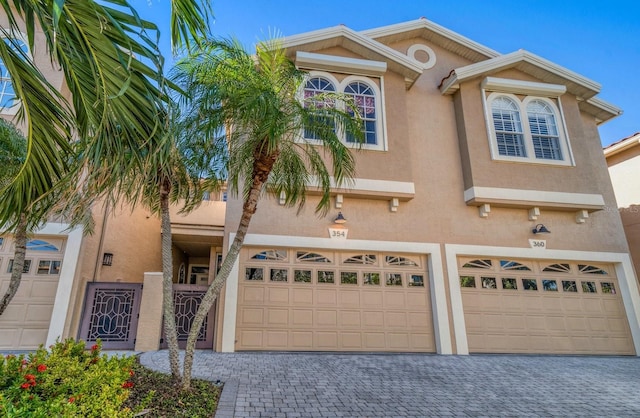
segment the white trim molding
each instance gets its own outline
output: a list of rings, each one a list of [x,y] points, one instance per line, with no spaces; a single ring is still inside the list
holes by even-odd
[[[47,223],[40,229],[33,234],[36,235],[53,235],[62,237],[66,237],[66,242],[55,299],[46,340],[46,347],[56,342],[56,339],[63,337],[66,320],[70,306],[70,302],[74,281],[76,275],[83,237],[83,229],[80,227],[70,230],[68,224],[58,223]]]
[[[341,73],[354,74],[379,77],[387,71],[387,66],[386,62],[352,58],[330,55],[297,51],[295,62],[297,67],[303,69],[318,70]]]
[[[513,189],[505,188],[483,187],[474,186],[464,191],[464,198],[467,205],[477,205],[485,203],[491,203],[497,206],[512,207],[532,207],[561,209],[566,208],[586,209],[591,211],[604,209],[605,205],[603,196],[599,194],[573,193],[535,190]]]
[[[437,354],[452,354],[452,342],[450,336],[450,327],[448,315],[448,310],[440,245],[414,242],[377,241],[359,240],[333,240],[329,238],[257,234],[247,234],[243,246],[262,246],[292,248],[327,249],[339,251],[346,250],[392,251],[427,255],[435,341]],[[226,284],[222,346],[222,352],[233,352],[235,348],[236,319],[238,300],[239,261],[235,262],[234,268]],[[230,234],[230,242],[234,240],[235,234]]]
[[[357,178],[351,180],[346,184],[337,185],[334,177],[330,177],[332,193],[349,197],[363,197],[377,199],[397,198],[401,201],[407,201],[413,199],[415,195],[415,184],[411,182]],[[320,189],[318,185],[320,184],[317,178],[311,177],[308,185],[312,194],[315,189]]]
[[[556,97],[566,93],[566,86],[562,85],[536,82],[526,81],[513,79],[509,79],[493,77],[486,77],[481,84],[482,88],[492,91],[531,95],[539,95],[551,97]]]
[[[425,45],[421,44],[414,44],[409,47],[407,51],[407,55],[417,61],[422,63],[423,69],[427,70],[433,68],[436,63],[436,56],[434,51],[429,47]],[[419,61],[416,57],[416,53],[421,51],[427,54],[428,58],[426,62]]]
[[[626,253],[596,252],[585,251],[540,249],[509,247],[476,246],[471,245],[445,244],[445,255],[450,289],[453,326],[456,344],[456,353],[464,355],[469,354],[466,326],[459,279],[458,256],[502,257],[525,258],[539,260],[545,259],[550,260],[586,261],[609,263],[614,265],[636,353],[636,356],[640,356],[640,294],[630,255]]]

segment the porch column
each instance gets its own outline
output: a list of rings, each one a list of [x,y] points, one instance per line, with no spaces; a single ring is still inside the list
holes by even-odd
[[[154,351],[159,349],[160,340],[162,331],[162,322],[163,288],[162,283],[163,275],[161,272],[145,272],[143,285],[135,347],[135,351]]]

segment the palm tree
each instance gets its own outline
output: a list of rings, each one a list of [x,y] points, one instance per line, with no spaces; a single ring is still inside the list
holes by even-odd
[[[315,212],[326,213],[330,200],[331,174],[339,186],[353,177],[355,166],[354,158],[340,138],[342,133],[348,133],[361,141],[363,137],[361,123],[355,103],[343,95],[327,94],[301,101],[300,94],[306,82],[306,73],[297,69],[277,41],[260,43],[255,56],[248,54],[236,40],[204,42],[201,49],[179,63],[176,68],[174,80],[186,93],[188,99],[184,104],[186,125],[195,130],[216,133],[227,141],[229,153],[228,176],[228,189],[235,194],[242,193],[243,211],[236,234],[217,275],[205,295],[191,326],[185,353],[183,376],[183,388],[187,389],[190,384],[195,344],[200,327],[227,279],[237,258],[260,197],[268,188],[278,195],[285,193],[285,205],[303,207],[307,187],[315,180],[323,193]],[[323,147],[299,139],[303,129],[314,134]]]
[[[19,170],[23,163],[26,155],[26,142],[22,134],[11,124],[3,119],[0,119],[0,188],[11,181]],[[8,305],[15,295],[20,285],[26,252],[27,234],[27,221],[26,214],[20,214],[15,224],[14,232],[15,246],[14,258],[10,281],[8,288],[0,301],[0,315],[2,315]]]

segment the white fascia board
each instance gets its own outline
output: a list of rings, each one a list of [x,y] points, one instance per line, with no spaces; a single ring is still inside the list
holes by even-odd
[[[406,194],[415,194],[415,184],[412,182],[408,182],[355,178],[349,181],[345,181],[345,184],[337,185],[334,177],[330,177],[331,188],[356,192],[359,191],[368,191],[373,192],[395,194],[393,193]],[[320,184],[316,177],[311,177],[308,185],[316,188]]]
[[[492,91],[526,94],[527,95],[538,95],[550,97],[556,97],[566,93],[566,86],[562,85],[528,81],[491,77],[486,77],[481,84],[482,88]]]
[[[592,91],[594,95],[600,91],[601,85],[572,71],[551,62],[543,58],[524,50],[520,50],[485,61],[454,69],[454,73],[450,78],[455,77],[457,83],[479,76],[485,73],[515,64],[519,62],[526,62],[555,74],[587,89]],[[448,93],[446,87],[457,87],[450,81],[446,81],[440,90],[444,94]]]
[[[312,53],[297,50],[295,63],[299,68],[323,70],[334,72],[345,72],[351,74],[357,74],[379,76],[383,75],[387,70],[387,66],[386,62],[352,58],[331,55]]]
[[[604,149],[604,153],[605,157],[609,157],[625,150],[632,147],[637,146],[640,142],[640,132],[635,134],[630,137],[609,146]]]
[[[424,72],[421,63],[385,45],[370,38],[361,35],[346,26],[341,25],[325,29],[287,37],[282,40],[282,47],[288,48],[338,37],[343,37],[352,41],[370,50],[378,53],[390,60],[404,67],[415,74],[416,77]]]
[[[415,20],[386,26],[367,30],[359,32],[363,35],[374,39],[397,34],[423,28],[431,31],[435,33],[487,57],[488,58],[493,58],[501,55],[498,52],[461,35],[424,18]]]
[[[579,107],[585,112],[599,116],[600,112],[606,113],[610,117],[603,117],[599,118],[599,125],[604,122],[608,121],[618,116],[622,115],[623,111],[616,106],[598,98],[592,96],[592,98],[582,101],[578,103]]]
[[[547,191],[531,190],[501,188],[483,187],[472,187],[464,191],[464,198],[466,202],[476,199],[481,201],[485,199],[498,200],[524,201],[531,202],[548,203],[594,206],[604,206],[605,203],[602,195],[598,194],[571,193]]]

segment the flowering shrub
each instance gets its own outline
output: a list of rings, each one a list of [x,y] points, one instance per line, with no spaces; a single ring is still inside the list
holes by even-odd
[[[122,406],[134,384],[128,380],[132,377],[133,358],[100,356],[101,347],[98,343],[87,352],[83,343],[69,339],[52,345],[49,350],[41,348],[27,357],[10,355],[0,358],[0,416],[18,417],[133,417],[133,412]]]

